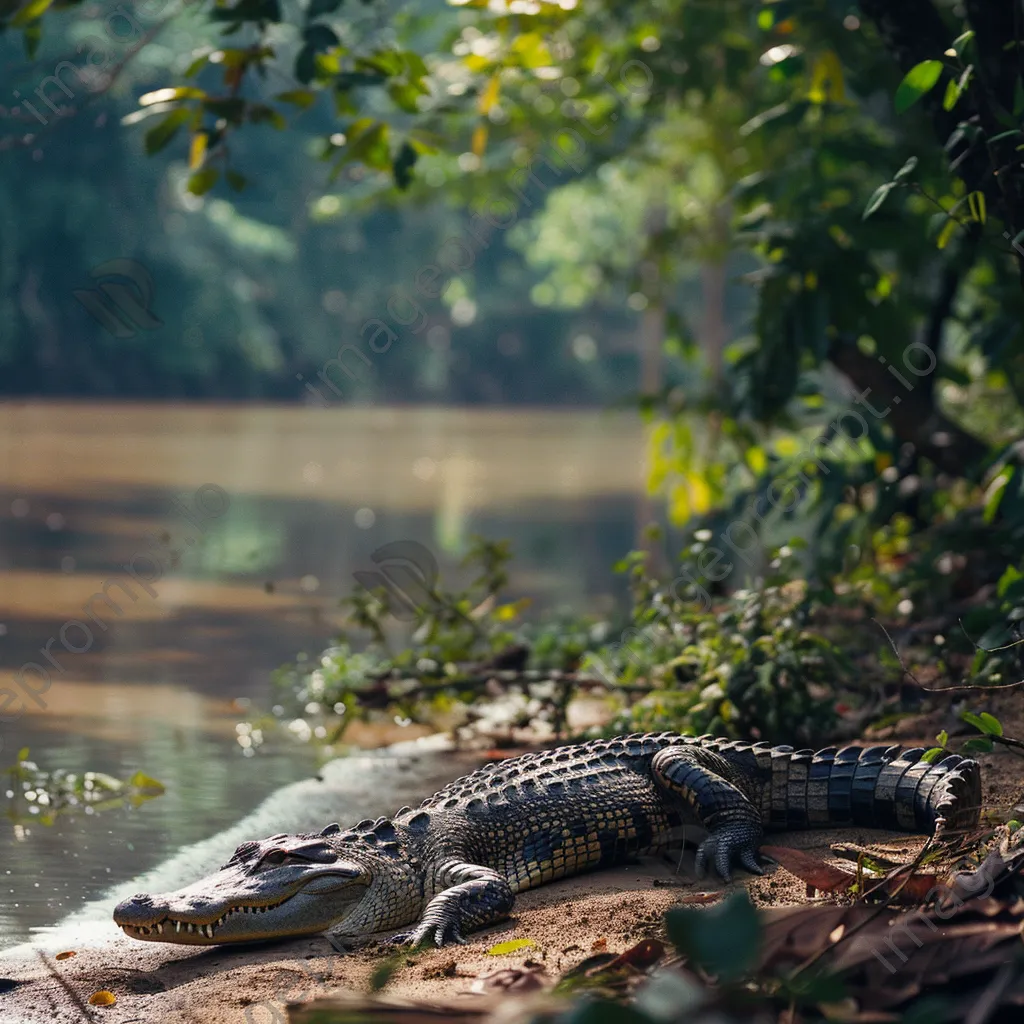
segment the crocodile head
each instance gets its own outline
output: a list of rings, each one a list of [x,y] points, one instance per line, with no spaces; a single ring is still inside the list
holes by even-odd
[[[139,894],[117,904],[113,919],[131,938],[195,945],[259,941],[321,932],[343,921],[365,895],[372,879],[368,865],[345,854],[355,852],[336,842],[341,827],[335,824],[317,834],[277,835],[261,841],[243,843],[223,868],[190,886],[166,894]]]

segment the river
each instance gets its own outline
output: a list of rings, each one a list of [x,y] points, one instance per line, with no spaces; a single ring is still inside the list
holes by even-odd
[[[515,554],[508,594],[533,597],[536,612],[563,606],[607,612],[621,587],[608,567],[634,544],[643,490],[643,430],[635,414],[578,410],[243,406],[11,402],[0,404],[0,695],[18,679],[38,691],[0,708],[0,770],[10,766],[23,746],[43,769],[98,770],[123,778],[140,769],[165,784],[166,794],[133,809],[58,818],[52,826],[8,818],[0,824],[0,948],[30,939],[111,888],[152,868],[179,848],[206,839],[239,821],[278,788],[316,772],[318,754],[306,744],[280,739],[246,758],[235,730],[247,700],[266,706],[271,671],[300,652],[318,653],[342,624],[337,601],[351,592],[355,570],[374,568],[370,554],[384,543],[412,539],[431,548],[440,563],[442,581],[459,578],[458,561],[472,533],[511,540]],[[367,747],[409,738],[416,730],[386,721],[346,737]],[[379,792],[380,814],[393,809],[387,787]],[[89,600],[106,591],[118,610]]]

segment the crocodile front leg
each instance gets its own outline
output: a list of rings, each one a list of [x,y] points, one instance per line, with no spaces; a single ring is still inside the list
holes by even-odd
[[[457,861],[449,861],[437,868],[437,877],[444,889],[430,900],[419,923],[415,928],[392,937],[391,943],[417,946],[431,939],[438,947],[450,942],[465,943],[463,932],[479,929],[508,917],[514,902],[514,895],[506,878],[489,868]]]
[[[708,859],[712,860],[717,871],[726,882],[730,880],[732,863],[736,859],[748,870],[756,874],[764,874],[755,857],[764,833],[760,814],[746,793],[733,781],[737,775],[736,767],[716,753],[693,746],[673,746],[660,751],[652,759],[652,771],[655,780],[673,803],[682,804],[684,816],[696,819],[710,833],[697,849],[695,868],[698,878],[705,876]]]

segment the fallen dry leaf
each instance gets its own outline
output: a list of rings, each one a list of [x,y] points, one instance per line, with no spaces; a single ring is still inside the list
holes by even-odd
[[[593,943],[591,947],[591,952],[596,952],[605,951],[607,948],[607,938],[598,938]]]
[[[88,1002],[94,1006],[110,1006],[116,1004],[116,996],[111,992],[107,990],[99,990],[90,995]]]
[[[56,954],[55,959],[59,961],[71,958],[77,955],[76,951],[65,951],[60,953]]]
[[[622,967],[628,966],[640,971],[645,971],[659,961],[665,953],[665,947],[659,940],[645,938],[608,964],[605,969],[611,970]]]
[[[885,886],[887,894],[896,899],[897,902],[917,905],[924,902],[926,898],[939,883],[936,874],[928,873],[926,874],[915,874],[906,879],[896,878],[888,879]]]
[[[801,850],[772,846],[762,846],[761,851],[775,860],[786,870],[807,883],[808,887],[827,892],[846,892],[856,881],[856,876],[833,866]]]

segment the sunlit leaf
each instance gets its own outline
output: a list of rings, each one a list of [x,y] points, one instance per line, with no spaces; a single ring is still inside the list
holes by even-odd
[[[478,124],[475,128],[472,137],[471,150],[474,155],[478,157],[482,157],[486,149],[488,134],[488,127],[484,124]]]
[[[918,164],[918,158],[912,155],[897,172],[893,178],[893,182],[900,182],[909,177],[916,168]]]
[[[943,67],[942,62],[938,60],[928,60],[915,65],[904,77],[896,91],[895,98],[895,108],[897,113],[903,113],[934,87],[940,78]]]
[[[982,224],[986,224],[986,200],[983,192],[979,191],[972,191],[967,197],[969,209],[973,220]]]
[[[943,226],[936,240],[937,248],[941,250],[945,248],[956,229],[960,226],[957,220],[949,218]]]
[[[865,220],[877,211],[882,205],[895,186],[894,182],[887,182],[877,188],[872,195],[869,200],[862,215],[862,220]]]
[[[198,168],[203,164],[207,150],[208,136],[206,132],[198,132],[192,136],[190,147],[189,162],[189,169],[194,170]]]
[[[41,17],[52,4],[55,0],[30,0],[30,2],[16,14],[9,22],[13,27],[20,27]]]
[[[499,94],[500,86],[500,77],[496,74],[491,76],[486,86],[480,95],[478,103],[478,110],[482,115],[486,115],[492,108],[496,102]]]

